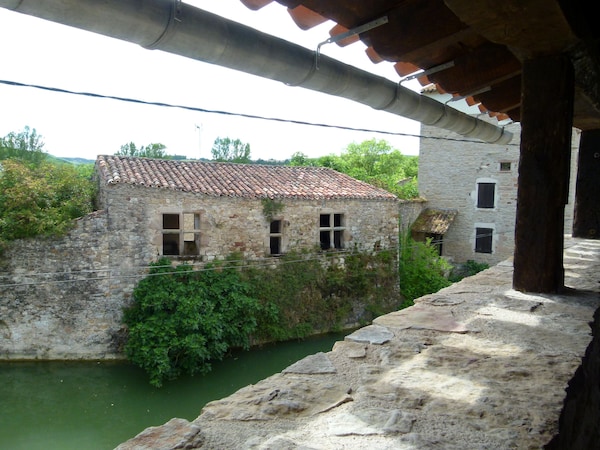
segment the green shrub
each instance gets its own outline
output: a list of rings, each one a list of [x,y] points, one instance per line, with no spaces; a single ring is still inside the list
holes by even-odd
[[[472,276],[480,272],[489,268],[489,265],[486,263],[480,263],[473,260],[468,260],[467,262],[461,265],[454,267],[450,275],[449,280],[454,283],[459,281],[464,278]]]
[[[93,210],[94,185],[89,178],[82,176],[76,167],[68,164],[55,164],[42,161],[35,164],[19,160],[8,159],[0,161],[0,244],[11,240],[39,236],[50,236],[61,235],[73,227],[73,219],[83,216]]]
[[[408,232],[400,235],[401,247],[400,245],[399,274],[400,290],[404,300],[403,307],[411,306],[416,298],[432,293],[436,292],[445,287],[449,286],[452,283],[443,275],[449,270],[450,266],[448,262],[439,256],[436,248],[429,242],[417,242],[412,239]]]
[[[260,308],[258,301],[248,295],[249,286],[240,279],[239,271],[234,268],[223,268],[217,265],[207,266],[203,271],[193,271],[190,266],[182,265],[173,268],[168,259],[164,258],[151,265],[150,274],[134,288],[134,304],[124,311],[124,321],[128,328],[128,339],[125,349],[128,359],[145,370],[149,376],[151,384],[158,387],[166,380],[173,379],[183,373],[192,374],[210,371],[210,361],[221,359],[231,347],[249,348],[251,334],[256,330],[256,317]]]

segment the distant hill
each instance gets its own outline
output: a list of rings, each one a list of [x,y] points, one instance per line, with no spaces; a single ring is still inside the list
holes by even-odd
[[[75,157],[60,157],[62,158],[58,158],[58,159],[69,162],[73,164],[94,164],[95,160],[88,159]]]
[[[46,154],[47,160],[56,163],[70,163],[75,165],[86,164],[94,164],[95,160],[88,159],[76,157],[57,157],[50,154]]]

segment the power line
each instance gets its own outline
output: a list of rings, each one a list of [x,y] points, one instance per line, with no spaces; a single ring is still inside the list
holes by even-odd
[[[124,271],[117,269],[104,268],[98,269],[85,269],[77,271],[32,273],[24,276],[28,278],[47,276],[64,276],[88,273],[98,273],[107,272],[106,276],[84,278],[67,280],[47,280],[0,284],[0,288],[27,287],[54,284],[60,284],[97,281],[115,281],[145,277],[181,274],[187,272],[168,272],[148,273],[151,269],[172,268],[173,264],[163,265],[139,266],[130,271]],[[181,264],[190,268],[190,272],[202,272],[231,269],[261,268],[270,267],[276,264],[291,264],[316,261],[326,261],[327,256],[336,257],[346,257],[356,253],[352,251],[338,251],[330,255],[286,260],[278,258],[265,258],[249,260],[219,260],[215,266],[205,267],[213,262],[201,262],[189,264],[185,263]],[[502,232],[495,231],[489,235],[477,235],[476,238],[512,233],[513,229]],[[432,241],[432,244],[440,243],[444,245],[449,243],[464,242],[464,240],[454,240]],[[397,249],[384,249],[369,253],[376,254],[389,251],[403,250],[399,245]],[[407,247],[413,249],[418,248],[419,242]],[[0,277],[7,277],[12,276],[6,272],[2,272]],[[193,269],[200,266],[200,269]]]
[[[170,108],[175,108],[197,112],[262,120],[299,125],[338,129],[349,131],[364,132],[395,136],[414,137],[412,138],[452,141],[466,143],[472,143],[480,145],[489,144],[481,141],[465,139],[424,135],[373,129],[352,127],[341,125],[312,122],[297,120],[226,111],[209,109],[198,107],[137,99],[133,98],[70,90],[34,84],[24,83],[7,80],[0,80],[0,84],[16,87],[25,87],[43,90],[58,93],[89,97],[93,98],[106,99],[151,106]],[[520,144],[505,144],[508,146],[517,146]]]

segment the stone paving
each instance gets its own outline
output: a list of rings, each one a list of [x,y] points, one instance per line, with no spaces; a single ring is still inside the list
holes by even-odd
[[[117,448],[124,449],[191,448],[224,449],[526,449],[542,448],[556,434],[566,386],[579,365],[591,338],[589,323],[600,304],[600,241],[567,239],[565,249],[566,291],[559,295],[526,294],[512,290],[512,264],[507,261],[431,295],[420,298],[413,307],[379,317],[370,325],[356,331],[334,345],[332,351],[309,356],[259,383],[245,387],[228,397],[205,405],[197,420],[174,419],[162,426],[150,428]]]

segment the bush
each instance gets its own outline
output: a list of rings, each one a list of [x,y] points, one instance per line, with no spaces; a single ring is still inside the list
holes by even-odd
[[[149,375],[151,384],[158,387],[166,380],[173,379],[182,374],[204,373],[210,370],[210,360],[220,360],[231,347],[249,348],[251,334],[256,330],[256,317],[260,308],[258,301],[248,296],[249,286],[241,280],[237,269],[208,266],[203,271],[193,271],[190,266],[182,265],[174,268],[168,259],[164,258],[151,265],[149,276],[141,281],[134,290],[134,304],[124,311],[124,322],[128,327],[129,335],[125,350],[130,361],[144,369]]]
[[[67,164],[55,164],[42,161],[35,164],[13,159],[0,161],[0,244],[11,240],[39,236],[51,236],[63,234],[73,227],[73,219],[83,216],[93,210],[94,187],[90,179],[85,177],[74,166]]]
[[[454,267],[449,278],[450,282],[458,282],[464,278],[472,276],[480,272],[489,268],[489,265],[486,263],[480,263],[473,260],[468,260],[465,264],[458,266]]]
[[[450,268],[449,263],[438,255],[437,249],[432,245],[430,241],[424,242],[417,242],[412,239],[407,232],[400,236],[401,245],[400,249],[399,268],[400,290],[405,300],[402,306],[407,307],[413,305],[415,299],[428,294],[436,292],[445,287],[449,286],[451,283],[444,275]]]

